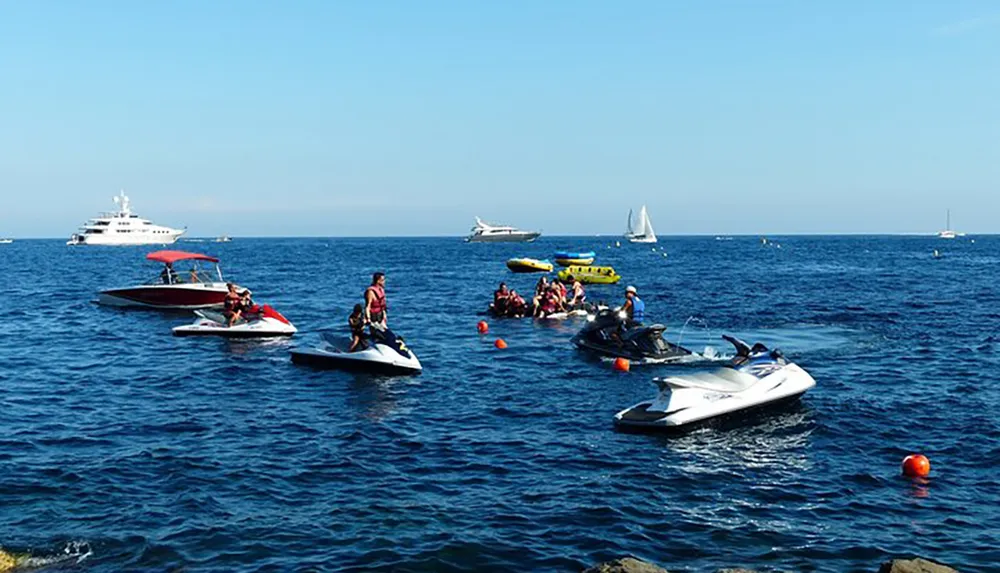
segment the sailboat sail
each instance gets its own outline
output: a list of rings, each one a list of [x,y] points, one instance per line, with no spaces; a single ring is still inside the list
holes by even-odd
[[[648,214],[643,207],[644,221],[644,234],[647,239],[651,242],[656,242],[657,239],[654,231]]]
[[[639,211],[638,217],[633,221],[631,209],[629,215],[628,228],[626,234],[626,238],[632,242],[653,243],[657,241],[646,207],[643,205]]]

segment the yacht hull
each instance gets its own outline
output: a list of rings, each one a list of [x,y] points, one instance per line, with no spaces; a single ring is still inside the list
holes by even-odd
[[[185,231],[176,231],[172,233],[158,234],[137,234],[127,237],[116,235],[94,234],[75,234],[67,241],[67,245],[125,246],[150,245],[168,245],[176,243],[179,238],[183,235]]]
[[[520,233],[501,235],[480,235],[466,238],[466,242],[480,242],[484,243],[507,242],[533,242],[539,237],[541,233],[535,232]]]

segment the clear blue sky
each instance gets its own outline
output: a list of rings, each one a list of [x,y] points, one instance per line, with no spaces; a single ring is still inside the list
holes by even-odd
[[[971,232],[1000,232],[1000,3],[993,1],[586,1],[251,1],[0,1],[0,235],[64,237],[97,211],[111,208],[111,196],[124,187],[139,213],[165,225],[187,225],[193,235],[457,235],[468,231],[474,215],[560,235],[622,232],[628,208],[647,203],[658,233],[936,232],[950,206],[954,228]]]

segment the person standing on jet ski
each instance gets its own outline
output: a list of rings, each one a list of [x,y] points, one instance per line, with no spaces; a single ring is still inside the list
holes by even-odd
[[[626,289],[626,301],[621,309],[626,315],[626,327],[641,325],[644,319],[644,302],[638,297],[636,287],[630,285]]]
[[[372,283],[365,291],[364,295],[365,301],[365,305],[364,309],[366,322],[373,325],[378,324],[383,328],[387,328],[387,303],[384,289],[385,281],[385,274],[382,272],[377,272],[373,274]]]

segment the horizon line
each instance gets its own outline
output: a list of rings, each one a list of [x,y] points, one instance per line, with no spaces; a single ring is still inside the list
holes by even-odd
[[[868,236],[902,236],[935,237],[939,232],[794,232],[772,233],[695,233],[661,234],[657,238],[677,237],[749,237],[760,238],[798,236],[805,237]],[[429,235],[226,235],[232,239],[428,239],[432,238],[453,239],[464,239],[469,235]],[[559,238],[625,238],[620,234],[582,234],[551,234],[538,237]],[[183,237],[171,244],[161,243],[165,245],[190,242],[194,239],[200,242],[216,242],[217,235]],[[57,240],[67,240],[63,237],[33,236],[18,237],[11,234],[0,238],[16,240],[36,240],[40,241]],[[965,233],[956,238],[972,236],[994,236],[1000,233]],[[92,246],[141,246],[160,245],[160,242],[142,245],[89,245]]]

